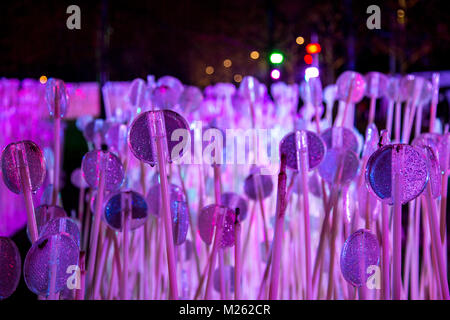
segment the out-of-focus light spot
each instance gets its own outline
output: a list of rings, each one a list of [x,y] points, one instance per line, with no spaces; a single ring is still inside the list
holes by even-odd
[[[238,74],[235,74],[233,78],[235,82],[239,83],[240,82],[242,81],[242,75]]]
[[[206,74],[210,75],[214,73],[214,68],[211,66],[207,66],[205,70]]]
[[[306,48],[307,53],[311,54],[315,54],[321,52],[321,46],[317,43],[311,43],[307,45]]]
[[[141,113],[142,110],[139,106],[137,109],[137,114]]]
[[[47,77],[44,75],[42,75],[39,79],[39,80],[41,84],[45,84],[47,81]]]
[[[231,67],[232,63],[233,62],[229,59],[225,59],[223,63],[224,67],[228,68]]]
[[[397,10],[397,17],[400,18],[404,18],[405,16],[405,11],[401,9]]]
[[[304,42],[304,38],[300,36],[296,38],[296,42],[298,45],[302,45]]]
[[[280,70],[276,69],[274,69],[270,72],[272,73],[270,74],[272,79],[277,80],[280,78],[281,74]]]
[[[310,78],[314,78],[319,76],[319,69],[315,67],[308,67],[305,71],[305,80],[308,81],[309,81]]]
[[[252,51],[250,54],[251,59],[257,60],[258,59],[260,55],[258,51]]]
[[[281,64],[283,62],[284,58],[283,54],[279,52],[273,52],[272,54],[271,52],[270,59],[269,57],[271,63],[276,64]]]
[[[308,54],[304,56],[304,60],[306,64],[312,64],[313,60],[312,56],[309,54]]]

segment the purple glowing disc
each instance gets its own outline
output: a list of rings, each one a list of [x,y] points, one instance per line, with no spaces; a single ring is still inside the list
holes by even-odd
[[[423,150],[427,163],[429,175],[429,181],[431,188],[431,193],[433,198],[437,198],[441,195],[442,185],[442,180],[440,172],[439,163],[438,159],[433,149],[427,146],[423,146]]]
[[[88,123],[85,127],[83,133],[85,138],[88,142],[97,143],[102,143],[104,138],[103,138],[107,128],[106,122],[102,119],[94,119]]]
[[[232,293],[234,292],[234,282],[235,276],[234,271],[234,267],[229,265],[223,265],[224,273],[225,287],[228,287],[229,292]],[[220,292],[220,271],[218,266],[214,272],[213,279],[213,284],[215,291]]]
[[[340,148],[349,149],[358,154],[358,139],[355,133],[350,129],[343,127],[331,127],[326,130],[321,134],[321,138],[322,138],[326,145],[327,149],[336,148]]]
[[[350,95],[350,102],[355,103],[359,102],[363,98],[365,91],[366,85],[364,77],[360,74],[356,72],[352,71],[346,71],[339,76],[336,83],[338,99],[343,101],[347,101]],[[353,87],[351,86],[353,82]]]
[[[247,216],[247,201],[242,197],[236,193],[232,192],[226,192],[228,193],[223,193],[221,196],[221,204],[233,210],[234,211],[236,211],[236,208],[239,208],[239,215],[238,217],[239,221],[244,221]]]
[[[352,151],[348,149],[343,149],[333,148],[327,150],[325,157],[323,161],[319,166],[318,170],[319,174],[324,180],[330,184],[339,184],[344,185],[350,183],[355,177],[357,173],[359,166],[359,160],[356,154]]]
[[[159,183],[157,183],[151,187],[148,192],[146,198],[147,202],[149,205],[149,213],[156,217],[160,217],[160,211],[162,210],[162,206],[161,199],[162,199],[161,192],[161,187]],[[185,196],[181,188],[174,184],[170,184],[170,187],[169,187],[171,207],[174,202],[185,202],[186,200]]]
[[[80,231],[77,223],[73,220],[67,217],[59,217],[51,220],[44,225],[40,234],[41,238],[45,237],[50,236],[61,234],[68,236],[77,244],[78,248],[80,248]]]
[[[388,77],[383,74],[379,72],[370,72],[365,75],[366,87],[366,93],[365,91],[366,96],[370,97],[371,98],[380,98],[384,96],[386,92],[387,88],[388,81]]]
[[[404,144],[391,144],[383,147],[374,152],[368,160],[365,173],[366,177],[366,182],[368,186],[378,198],[392,205],[394,201],[393,192],[393,168],[400,167],[402,198],[402,205],[414,199],[422,193],[428,181],[429,177],[426,159],[421,151],[411,146]]]
[[[101,168],[104,167],[105,179],[105,190],[110,191],[118,190],[124,181],[124,170],[121,162],[119,158],[110,152],[99,150],[94,150],[85,154],[82,160],[82,165],[81,167],[84,179],[91,188],[98,188]]]
[[[165,136],[167,143],[166,157],[169,162],[179,159],[185,151],[190,133],[189,126],[185,119],[176,112],[169,110],[164,110],[160,111],[148,111],[141,114],[135,118],[130,128],[128,138],[128,143],[131,150],[135,157],[144,162],[154,166],[157,162],[157,156],[156,147],[154,147],[154,142],[157,134]],[[178,129],[182,129],[181,133],[188,136],[179,138],[173,139],[172,134]],[[155,127],[162,127],[163,132],[157,133]],[[177,155],[176,150],[180,150]]]
[[[82,188],[86,188],[89,186],[84,178],[82,173],[81,168],[78,168],[74,170],[71,175],[71,183],[75,186],[80,189]]]
[[[34,293],[38,295],[49,295],[51,288],[51,274],[55,274],[55,284],[53,289],[55,293],[62,291],[67,284],[67,281],[71,274],[66,272],[70,266],[78,266],[79,253],[79,249],[76,243],[69,236],[62,234],[58,234],[40,238],[39,240],[34,243],[28,252],[24,264],[24,279],[29,289]]]
[[[203,100],[203,96],[201,90],[198,88],[194,86],[186,86],[180,97],[179,102],[180,108],[182,111],[187,113],[196,111],[200,108]]]
[[[129,210],[130,216],[129,225],[129,229],[132,230],[136,229],[143,225],[147,219],[148,215],[148,208],[147,203],[141,195],[133,191],[123,191],[112,195],[105,204],[104,212],[105,220],[110,228],[119,231],[123,231],[123,227],[122,224],[126,210]]]
[[[401,92],[401,78],[399,77],[389,77],[389,78],[386,90],[386,95],[390,100],[399,102],[404,101],[404,98]]]
[[[20,279],[21,271],[21,259],[19,251],[17,247],[14,242],[10,239],[6,237],[0,237],[0,300],[6,299],[13,294],[17,287]]]
[[[247,196],[253,200],[258,200],[258,191],[257,186],[260,185],[261,189],[261,194],[263,199],[269,197],[273,190],[273,186],[272,177],[269,175],[262,175],[255,171],[251,172],[249,176],[245,179],[244,184],[244,191]]]
[[[299,170],[298,166],[300,161],[300,154],[302,147],[301,137],[302,133],[301,131],[296,131],[290,133],[283,138],[280,143],[280,154],[286,154],[287,158],[287,166],[294,170]],[[306,143],[303,143],[308,153],[308,170],[311,170],[315,168],[320,164],[324,157],[325,153],[325,144],[321,138],[315,133],[310,131],[305,131],[306,137]]]
[[[42,185],[44,181],[46,173],[44,155],[38,145],[31,141],[26,140],[15,143],[11,143],[3,150],[1,159],[2,173],[3,179],[8,189],[17,194],[23,193],[21,182],[20,167],[26,167],[29,173],[30,179],[30,187],[32,192],[36,192]]]
[[[417,100],[414,102],[422,105],[427,103],[431,100],[432,92],[432,86],[430,82],[422,77],[411,75],[405,75],[400,81],[400,90],[403,100],[412,100],[415,96],[417,91]]]
[[[349,236],[349,237],[345,242],[341,252],[340,263],[341,272],[345,280],[355,287],[360,287],[366,284],[367,280],[373,271],[369,271],[371,266],[378,266],[380,257],[380,248],[376,236],[369,231],[364,229],[360,229]]]
[[[170,206],[172,221],[172,228],[175,245],[181,245],[186,239],[189,226],[189,215],[185,196],[180,187],[172,184],[170,186]],[[149,205],[149,211],[153,216],[159,217],[160,210],[162,210],[162,204],[161,187],[159,183],[151,187],[146,198]]]
[[[51,78],[46,82],[46,99],[50,114],[53,117],[58,117],[63,118],[67,112],[68,102],[68,97],[65,84],[62,80]],[[59,110],[56,110],[55,107],[58,102],[59,106]]]
[[[198,228],[200,236],[205,243],[209,245],[212,241],[214,233],[214,229],[218,224],[223,222],[222,227],[222,234],[221,241],[218,245],[222,248],[232,246],[234,245],[234,235],[235,215],[232,209],[220,205],[212,204],[202,208],[198,216]]]
[[[161,86],[165,86],[172,89],[175,93],[176,97],[177,102],[184,89],[182,82],[178,79],[172,76],[168,75],[160,77],[156,83],[156,87]]]
[[[89,122],[90,123],[93,119],[94,118],[90,115],[82,115],[78,117],[76,121],[76,127],[77,127],[79,131],[84,132],[85,128]]]
[[[322,93],[322,85],[319,77],[314,77],[316,78],[311,78],[307,81],[302,81],[301,85],[300,86],[300,94],[304,102],[316,106],[322,105],[323,96]]]
[[[40,235],[43,228],[50,220],[57,218],[62,218],[67,217],[67,213],[64,210],[64,209],[58,206],[46,205],[41,205],[35,209],[36,225],[37,223],[38,231],[39,235]]]
[[[248,101],[253,103],[258,99],[258,95],[259,81],[255,78],[251,76],[245,76],[242,80],[239,87],[239,90],[243,97],[247,99]]]

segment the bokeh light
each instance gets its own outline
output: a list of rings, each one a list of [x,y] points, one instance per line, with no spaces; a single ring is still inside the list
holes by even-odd
[[[250,54],[251,59],[257,60],[258,59],[260,55],[258,51],[252,51]]]

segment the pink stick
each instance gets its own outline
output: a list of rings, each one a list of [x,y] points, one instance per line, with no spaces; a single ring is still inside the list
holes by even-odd
[[[433,91],[432,100],[430,110],[429,132],[434,132],[435,123],[437,106],[438,102],[439,94],[439,90],[440,74],[438,73],[433,73],[432,79]]]
[[[312,297],[312,288],[311,265],[311,248],[309,212],[309,197],[308,178],[307,174],[308,170],[308,148],[306,136],[306,131],[300,131],[302,132],[296,131],[296,140],[299,145],[299,165],[301,173],[301,180],[303,191],[303,205],[305,248],[305,258],[306,280],[306,299],[311,301]]]
[[[54,148],[55,152],[54,167],[53,187],[52,200],[52,205],[57,205],[58,201],[59,189],[60,161],[61,157],[60,130],[61,124],[61,119],[59,113],[59,101],[56,101],[55,109],[54,128]]]
[[[30,234],[30,236],[32,243],[36,242],[39,236],[36,222],[34,206],[32,196],[31,187],[31,183],[29,170],[25,160],[23,150],[17,150],[17,154],[19,166],[20,181],[24,197],[26,210],[27,214],[27,223]]]
[[[272,300],[277,299],[278,295],[279,279],[280,268],[281,260],[281,252],[283,236],[285,211],[286,207],[285,201],[286,191],[286,155],[282,153],[281,158],[280,171],[278,177],[277,207],[276,217],[275,224],[275,231],[273,243],[272,262],[272,267],[270,287],[269,292],[269,299]]]
[[[121,296],[122,300],[129,300],[128,293],[128,276],[129,254],[129,229],[131,204],[130,199],[128,194],[121,193],[121,198],[123,214],[123,221],[122,225],[123,241],[123,270],[121,280]]]
[[[165,229],[166,249],[168,263],[168,267],[170,287],[170,299],[174,300],[178,300],[177,276],[176,271],[176,262],[175,258],[173,237],[172,228],[172,220],[170,206],[169,186],[168,185],[166,170],[166,161],[164,155],[163,139],[166,137],[157,137],[156,142],[158,158],[158,166],[160,174],[161,185],[161,190],[163,209],[164,217],[163,215]]]
[[[442,297],[446,300],[450,299],[447,275],[445,268],[445,264],[443,258],[443,252],[442,243],[440,238],[439,227],[438,221],[437,214],[436,204],[432,197],[431,188],[430,184],[428,183],[426,191],[426,198],[428,206],[428,215],[429,221],[430,233],[432,240],[432,244],[436,258],[437,262],[437,269],[439,277],[441,283]]]
[[[403,188],[400,173],[400,166],[403,162],[403,149],[401,149],[399,153],[399,158],[396,162],[394,159],[393,170],[394,202],[393,242],[393,300],[401,300],[402,282],[401,267],[402,263],[401,258],[401,252],[402,220],[402,202],[401,197]]]
[[[75,297],[76,300],[84,300],[85,292],[85,277],[86,273],[85,268],[85,253],[86,252],[82,251],[80,253],[79,263],[80,271],[80,288],[76,290]]]
[[[395,104],[395,142],[399,143],[401,138],[401,112],[402,106],[400,101],[397,101]]]

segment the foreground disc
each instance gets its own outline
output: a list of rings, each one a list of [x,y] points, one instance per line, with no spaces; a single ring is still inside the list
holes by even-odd
[[[364,229],[360,229],[349,236],[349,237],[345,242],[341,252],[340,265],[342,274],[345,280],[354,286],[359,287],[363,286],[366,282],[370,273],[368,275],[368,267],[378,265],[380,256],[380,250],[378,241],[375,235],[374,235],[369,231]]]
[[[55,276],[54,293],[62,291],[67,284],[67,280],[71,274],[66,272],[70,266],[78,266],[79,250],[77,244],[73,241],[71,237],[62,234],[58,234],[41,238],[35,242],[27,254],[24,264],[24,275],[25,281],[28,287],[34,294],[46,296],[50,294],[51,286],[51,275],[53,272]]]
[[[426,160],[423,154],[414,147],[404,144],[393,144],[384,146],[373,153],[368,160],[366,168],[366,182],[375,195],[383,201],[385,201],[392,205],[394,201],[393,198],[393,170],[395,163],[400,169],[402,196],[402,205],[414,199],[421,194],[424,189],[429,178]],[[399,160],[403,157],[403,161]],[[404,155],[401,157],[401,152]]]
[[[219,245],[221,248],[228,247],[234,245],[234,233],[235,215],[233,211],[229,208],[213,204],[205,207],[201,210],[198,216],[198,224],[199,232],[200,236],[205,243],[209,245],[212,241],[214,233],[214,228],[219,222],[223,221],[223,225],[221,241]]]
[[[310,131],[306,131],[306,135],[308,154],[308,166],[309,170],[313,169],[318,166],[323,159],[325,154],[325,145],[321,138],[315,133]],[[297,146],[296,139],[296,132],[291,132],[282,139],[280,143],[280,154],[286,154],[287,159],[287,166],[294,170],[299,170],[298,165],[299,159],[297,159],[298,155],[300,146]]]
[[[63,217],[61,218],[56,218],[51,220],[42,228],[42,232],[40,233],[40,237],[42,238],[47,236],[51,236],[60,234],[68,236],[77,244],[78,248],[80,248],[80,231],[78,226],[75,221],[67,217]]]
[[[270,175],[262,175],[258,173],[254,172],[247,176],[244,182],[244,191],[248,197],[254,200],[258,200],[258,184],[260,184],[262,193],[262,199],[269,197],[272,192],[273,188],[273,184],[272,179]]]
[[[334,148],[332,149],[328,149],[324,160],[320,165],[318,170],[319,174],[324,180],[330,184],[338,183],[344,185],[351,182],[353,180],[357,173],[359,165],[359,160],[355,153],[348,149],[338,149]],[[340,167],[340,171],[338,170]]]

